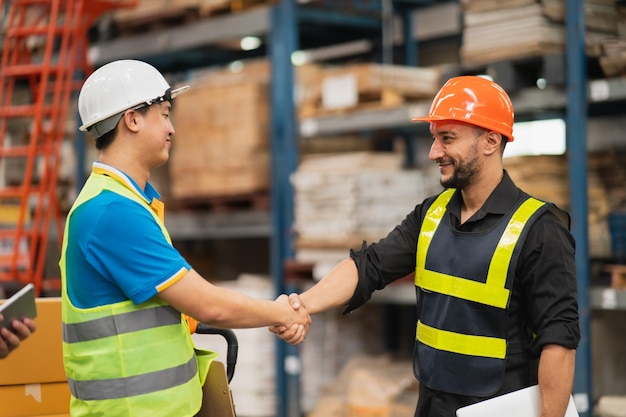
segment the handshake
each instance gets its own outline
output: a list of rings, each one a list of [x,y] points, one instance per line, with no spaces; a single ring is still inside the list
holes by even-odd
[[[275,334],[282,340],[292,345],[296,345],[302,343],[308,334],[309,328],[312,321],[310,315],[298,294],[293,293],[288,296],[285,294],[280,295],[275,302],[280,304],[281,308],[285,308],[286,314],[284,320],[285,324],[270,326],[268,329]]]

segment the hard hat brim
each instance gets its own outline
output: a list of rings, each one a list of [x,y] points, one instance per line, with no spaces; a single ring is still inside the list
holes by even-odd
[[[429,115],[431,116],[426,116],[416,117],[411,119],[412,122],[421,122],[419,121],[427,122],[438,121],[447,120],[444,118],[439,116],[435,116]],[[451,120],[453,119],[448,119]]]
[[[103,116],[99,118],[94,121],[92,121],[88,124],[84,124],[79,127],[79,130],[85,132],[92,126],[105,120],[119,113],[120,112],[114,112],[114,113]],[[179,95],[189,90],[190,86],[186,85],[181,87],[171,90],[170,94],[170,98],[173,99]],[[128,107],[125,111],[132,108],[137,105],[142,104],[139,102]]]

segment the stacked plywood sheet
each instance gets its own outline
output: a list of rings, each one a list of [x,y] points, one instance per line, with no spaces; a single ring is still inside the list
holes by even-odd
[[[295,199],[295,227],[299,248],[308,248],[351,247],[363,240],[376,240],[383,237],[411,211],[422,199],[439,191],[441,187],[438,182],[438,176],[422,170],[402,170],[403,155],[389,153],[357,152],[353,153],[330,155],[312,155],[304,160],[292,177]]]
[[[617,6],[617,13],[615,14],[617,21],[617,36],[603,40],[598,43],[599,53],[599,63],[604,73],[608,77],[616,77],[626,75],[626,6]]]
[[[266,0],[140,0],[134,8],[122,9],[115,12],[115,17],[118,22],[123,24],[135,20],[139,19],[143,20],[148,19],[158,20],[167,18],[169,12],[171,17],[185,9],[189,11],[193,17],[206,17],[218,14],[231,13],[239,12],[259,5],[270,4],[274,2]]]
[[[626,38],[615,37],[617,38],[607,39],[599,44],[600,50],[599,62],[604,74],[608,77],[616,77],[626,75]]]
[[[268,105],[268,85],[256,79],[235,78],[231,79],[216,76],[195,81],[190,90],[176,99],[173,118],[176,131],[169,165],[172,197],[179,199],[195,199],[209,197],[247,194],[266,190],[269,186]]]
[[[540,56],[545,54],[564,51],[566,38],[565,31],[565,0],[462,0],[465,17],[461,53],[463,65],[480,65],[496,61],[509,60]],[[585,4],[585,13],[588,22],[586,36],[589,54],[596,54],[594,46],[601,40],[614,35],[617,31],[616,9],[614,0],[588,0]]]
[[[541,155],[539,156],[528,156],[510,157],[504,159],[504,167],[518,187],[537,198],[555,203],[559,207],[563,209],[568,210],[570,206],[568,172],[567,159],[563,156]]]
[[[607,222],[607,216],[616,206],[615,196],[621,196],[620,202],[624,202],[623,180],[625,173],[623,165],[619,163],[617,157],[613,157],[609,154],[594,154],[589,156],[589,165],[587,186],[588,200],[589,251],[594,256],[610,256],[610,237]],[[571,210],[569,191],[569,183],[568,162],[566,156],[540,155],[538,156],[524,156],[504,158],[504,166],[518,187],[537,198],[554,203],[563,210]],[[618,185],[612,185],[606,179],[607,175]],[[610,174],[606,174],[607,167],[612,168]]]

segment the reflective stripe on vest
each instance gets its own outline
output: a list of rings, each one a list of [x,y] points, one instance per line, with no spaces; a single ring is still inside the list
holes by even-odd
[[[68,378],[69,389],[73,396],[83,401],[98,400],[106,400],[129,397],[139,395],[165,390],[175,386],[179,386],[189,381],[196,376],[198,370],[195,356],[192,356],[190,360],[186,363],[173,368],[132,376],[121,378],[114,378],[102,380],[93,380],[79,381]]]
[[[525,225],[534,213],[546,203],[532,198],[526,199],[517,209],[508,223],[498,243],[490,262],[485,283],[461,277],[453,276],[425,269],[426,259],[430,244],[447,210],[447,205],[456,189],[448,189],[440,194],[428,210],[421,228],[417,246],[415,285],[424,290],[475,302],[501,309],[506,309],[511,291],[505,287],[510,264],[516,244]],[[416,337],[418,341],[435,349],[474,356],[481,356],[502,359],[506,358],[506,339],[461,334],[431,327],[419,322],[416,329]]]
[[[85,322],[73,323],[63,323],[63,341],[67,343],[75,343],[88,341],[148,329],[159,326],[180,324],[181,318],[179,312],[168,306],[159,306],[152,308],[132,311],[112,316],[107,316]]]
[[[437,349],[465,355],[489,357],[496,358],[504,358],[506,353],[506,340],[492,337],[469,335],[465,335],[448,331],[437,329],[418,321],[417,330],[418,340],[426,345]]]

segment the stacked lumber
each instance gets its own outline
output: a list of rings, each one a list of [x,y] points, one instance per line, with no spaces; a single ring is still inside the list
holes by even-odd
[[[320,116],[325,114],[375,108],[386,108],[395,107],[414,100],[432,99],[442,84],[444,67],[410,67],[395,65],[386,65],[370,63],[361,63],[339,66],[311,67],[307,70],[299,70],[301,83],[299,87],[300,108],[299,113],[301,118]]]
[[[626,171],[625,156],[611,152],[589,154],[589,161],[587,189],[588,197],[588,222],[589,250],[591,255],[601,257],[611,255],[611,240],[608,224],[608,215],[626,204],[626,191],[623,184],[626,180]],[[537,156],[524,156],[504,158],[504,166],[517,186],[534,197],[554,203],[562,209],[569,211],[571,207],[569,193],[569,178],[567,156],[539,155]]]
[[[623,237],[626,232],[616,227],[615,219],[610,218],[617,213],[622,213],[626,211],[626,174],[626,152],[612,151],[596,152],[589,155],[590,189],[591,189],[591,178],[597,179],[597,186],[603,190],[604,204],[600,210],[596,210],[594,217],[590,208],[589,233],[590,248],[594,248],[590,243],[596,243],[596,248],[600,247],[601,241],[601,249],[594,252],[606,257],[619,255],[623,259],[623,253],[616,253],[615,250],[619,247],[623,247]],[[590,191],[589,207],[596,207],[600,204],[592,199]]]
[[[212,16],[240,12],[260,5],[273,4],[272,0],[139,0],[135,7],[117,10],[114,14],[114,19],[123,33],[130,33],[139,26],[157,29],[162,25],[169,23],[179,24]]]
[[[615,17],[617,20],[617,35],[613,37],[598,42],[597,46],[599,50],[599,63],[605,76],[610,77],[618,77],[626,75],[626,6],[618,6]]]
[[[503,160],[504,167],[507,171],[517,186],[529,194],[539,199],[551,202],[564,210],[568,210],[570,206],[568,171],[567,160],[565,156],[541,155],[537,156],[528,156],[508,157]]]
[[[359,354],[352,357],[335,379],[323,386],[320,397],[307,417],[348,417],[365,416],[410,417],[414,415],[416,401],[418,397],[419,385],[412,373],[410,360],[393,360],[386,355],[378,356],[363,354]]]
[[[566,39],[565,30],[565,0],[462,0],[465,15],[461,53],[462,63],[467,66],[476,66],[498,61],[513,60],[540,56],[564,51]],[[616,8],[614,0],[586,0],[585,5],[587,54],[596,56],[598,52],[596,46],[599,41],[615,36],[617,32]]]
[[[599,63],[605,76],[610,77],[617,77],[626,75],[626,38],[615,37],[599,43],[600,52]]]
[[[173,120],[176,131],[171,152],[169,167],[171,195],[176,200],[195,200],[212,197],[233,196],[263,192],[269,188],[269,133],[268,84],[257,79],[236,78],[230,79],[214,76],[195,80],[190,90],[176,98]]]
[[[322,155],[310,155],[304,159],[292,177],[295,202],[295,230],[298,250],[309,248],[348,248],[360,245],[362,240],[374,241],[383,237],[411,211],[424,198],[437,192],[441,189],[438,176],[430,174],[428,170],[402,170],[403,156],[398,154],[377,152],[355,152],[342,154]]]

